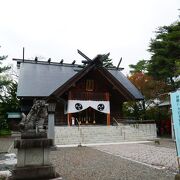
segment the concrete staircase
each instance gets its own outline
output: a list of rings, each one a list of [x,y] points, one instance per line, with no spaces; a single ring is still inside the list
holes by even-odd
[[[157,137],[156,132],[153,125],[151,125],[152,127],[149,126],[148,128],[136,126],[124,125],[121,125],[117,126],[82,126],[78,127],[74,126],[75,127],[56,126],[55,129],[55,144],[58,145],[75,145],[86,144],[107,143],[115,143],[127,141],[133,141],[142,140],[153,139]]]

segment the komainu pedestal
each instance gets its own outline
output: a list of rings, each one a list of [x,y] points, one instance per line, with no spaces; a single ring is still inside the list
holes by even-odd
[[[32,132],[28,134],[27,132],[23,134],[22,135],[20,140],[15,140],[14,144],[14,148],[18,148],[17,160],[17,164],[13,170],[12,172],[12,176],[10,179],[16,180],[45,179],[50,179],[54,178],[58,176],[55,172],[54,168],[50,162],[49,157],[50,149],[53,145],[53,140],[51,139],[47,139],[46,134],[47,133],[38,133]]]
[[[17,164],[13,170],[11,175],[13,176],[8,179],[19,180],[32,180],[47,179],[51,179],[57,177],[57,175],[54,168],[51,164],[49,158],[50,148],[53,147],[53,139],[48,139],[46,130],[43,128],[45,119],[46,119],[48,114],[47,112],[47,108],[48,104],[43,100],[35,100],[33,105],[30,111],[27,116],[24,114],[22,114],[22,119],[20,123],[21,135],[21,139],[19,140],[15,140],[14,143],[14,148],[18,148],[17,159]]]

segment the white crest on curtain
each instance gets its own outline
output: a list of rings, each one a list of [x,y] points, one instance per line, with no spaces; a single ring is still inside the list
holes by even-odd
[[[68,100],[67,114],[68,113],[74,113],[82,111],[88,108],[89,107],[90,107],[100,112],[105,113],[110,113],[110,105],[109,101],[96,101],[86,100],[88,101],[84,100]]]

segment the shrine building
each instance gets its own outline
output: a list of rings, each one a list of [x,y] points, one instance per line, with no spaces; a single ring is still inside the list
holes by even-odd
[[[94,59],[85,61],[84,66],[77,65],[74,61],[72,64],[66,64],[61,61],[60,63],[39,61],[37,59],[33,60],[15,59],[20,70],[17,93],[17,97],[20,98],[21,104],[21,111],[27,114],[32,106],[34,99],[44,99],[55,104],[55,113],[54,111],[55,126],[59,126],[86,125],[105,125],[110,126],[113,122],[113,118],[123,117],[122,110],[122,106],[124,102],[131,101],[142,100],[143,96],[121,71],[122,69],[117,67],[107,68],[103,67],[102,56],[98,54]]]

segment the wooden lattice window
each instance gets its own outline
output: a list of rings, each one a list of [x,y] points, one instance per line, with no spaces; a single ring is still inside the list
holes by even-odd
[[[86,82],[86,91],[93,91],[94,89],[94,80],[90,79],[87,79]]]

